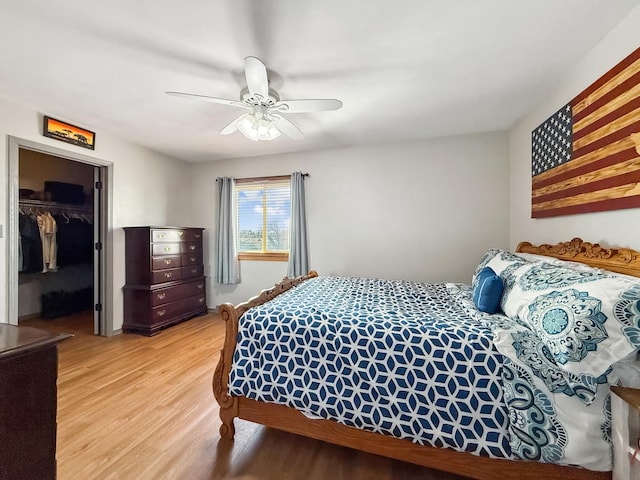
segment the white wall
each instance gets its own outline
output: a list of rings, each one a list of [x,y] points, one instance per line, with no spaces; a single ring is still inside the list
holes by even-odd
[[[93,151],[70,145],[42,136],[42,113],[56,117],[55,112],[38,112],[29,107],[0,99],[0,223],[4,233],[0,241],[0,305],[2,309],[1,322],[8,322],[7,288],[8,248],[7,236],[16,233],[8,231],[8,136],[13,136],[96,158],[113,164],[112,228],[107,234],[113,246],[113,254],[109,265],[112,271],[111,287],[114,293],[109,306],[113,313],[113,326],[116,330],[121,328],[123,319],[122,288],[125,282],[124,241],[123,226],[138,225],[188,225],[190,221],[189,211],[190,199],[189,173],[184,163],[140,147],[102,131],[96,131],[96,149]],[[75,119],[65,119],[73,123],[82,123]],[[90,124],[82,126],[94,130]]]
[[[521,241],[530,241],[535,244],[565,241],[577,236],[586,241],[599,242],[604,246],[608,245],[625,246],[640,249],[640,212],[638,208],[588,214],[582,214],[540,219],[531,219],[531,131],[633,51],[640,46],[640,7],[637,7],[587,55],[575,65],[569,66],[567,75],[558,86],[537,109],[518,122],[510,132],[509,136],[511,188],[510,199],[511,210],[510,217],[510,243],[513,248]]]
[[[286,275],[286,262],[241,261],[242,282],[237,286],[217,286],[212,279],[216,212],[216,176],[248,177],[288,174],[297,170],[311,173],[305,184],[310,245],[310,265],[321,274],[365,276],[426,281],[469,281],[473,269],[488,247],[508,247],[508,153],[506,132],[452,137],[415,142],[227,160],[194,165],[191,170],[193,191],[192,218],[194,225],[207,227],[205,263],[210,277],[208,305],[212,307],[226,301],[238,303],[269,287]]]

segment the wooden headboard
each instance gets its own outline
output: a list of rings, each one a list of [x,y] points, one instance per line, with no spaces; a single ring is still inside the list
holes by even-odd
[[[517,245],[516,252],[529,253],[554,257],[559,259],[583,263],[591,266],[629,275],[640,277],[640,252],[629,248],[605,248],[596,243],[585,242],[579,238],[575,238],[570,241],[558,243],[554,245],[546,244],[535,246],[528,242],[522,242]]]

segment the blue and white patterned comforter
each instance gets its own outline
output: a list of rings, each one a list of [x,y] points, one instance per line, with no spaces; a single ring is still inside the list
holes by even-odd
[[[293,407],[311,417],[331,419],[343,424],[410,440],[417,443],[450,448],[489,457],[518,458],[567,464],[582,464],[599,471],[610,468],[609,452],[585,450],[569,444],[568,435],[584,435],[581,425],[592,423],[600,438],[607,426],[601,424],[603,405],[599,401],[586,408],[574,397],[562,398],[561,408],[554,407],[553,394],[532,380],[530,370],[520,361],[504,335],[522,326],[505,316],[482,314],[473,307],[470,287],[462,284],[433,284],[360,278],[320,277],[309,280],[262,305],[249,310],[240,319],[238,338],[229,384],[230,394]],[[574,401],[579,403],[581,411],[591,410],[576,416]]]
[[[246,312],[240,320],[238,339],[230,380],[230,394],[291,406],[311,416],[332,419],[344,424],[412,440],[421,444],[449,447],[491,457],[511,457],[508,436],[509,421],[501,384],[502,356],[492,347],[492,332],[471,318],[449,297],[445,285],[355,278],[320,277],[308,281],[267,303]]]

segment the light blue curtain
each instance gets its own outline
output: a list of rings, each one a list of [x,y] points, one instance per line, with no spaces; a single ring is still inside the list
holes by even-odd
[[[293,277],[305,274],[309,272],[308,257],[308,246],[306,216],[304,184],[304,175],[300,172],[294,172],[291,176],[291,219],[289,249],[288,276]]]
[[[217,254],[215,270],[215,278],[217,283],[222,284],[235,284],[239,283],[238,265],[237,258],[235,232],[234,199],[234,179],[227,177],[220,177],[216,179],[218,198],[218,218],[217,241]]]

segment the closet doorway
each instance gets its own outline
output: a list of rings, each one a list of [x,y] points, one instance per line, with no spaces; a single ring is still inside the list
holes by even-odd
[[[111,335],[112,328],[106,317],[105,280],[106,185],[107,167],[81,155],[15,140],[10,146],[10,176],[13,180],[12,202],[10,206],[12,233],[10,239],[15,242],[15,251],[10,244],[12,264],[17,272],[10,281],[10,310],[18,325],[31,325],[56,330],[58,325],[67,330],[71,328],[78,334]]]

